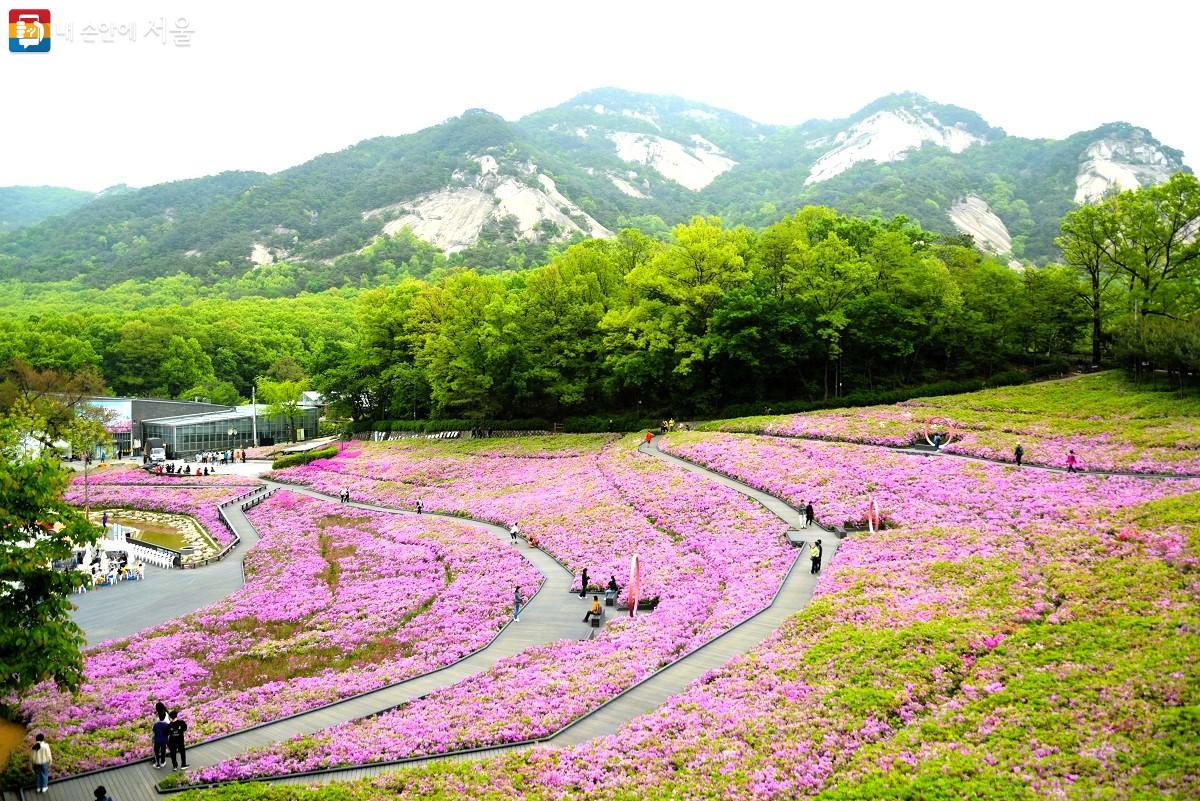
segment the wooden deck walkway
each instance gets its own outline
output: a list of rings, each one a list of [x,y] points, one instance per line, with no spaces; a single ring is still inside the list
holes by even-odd
[[[70,616],[85,632],[87,648],[109,640],[123,639],[143,630],[182,616],[223,599],[243,585],[242,564],[247,552],[258,540],[258,533],[245,517],[238,503],[225,507],[229,520],[240,539],[239,544],[221,561],[197,569],[169,570],[146,566],[145,581],[123,582],[116,586],[97,588],[86,593],[73,595],[72,600],[77,607]],[[165,485],[169,489],[176,485]]]
[[[477,760],[526,749],[575,745],[599,737],[614,734],[635,718],[652,712],[706,672],[720,667],[735,657],[747,653],[771,634],[789,617],[810,601],[819,576],[813,575],[805,546],[769,607],[655,673],[538,744],[509,745],[475,750],[471,753],[410,759],[401,764],[406,767],[448,760]],[[794,529],[799,529],[802,523],[800,512],[781,500],[734,480],[660,451],[657,436],[650,445],[641,445],[640,451],[739,492],[762,505]],[[372,777],[401,768],[398,763],[380,763],[262,780],[274,783],[319,784]],[[837,552],[838,538],[831,531],[815,526],[801,533],[810,540],[820,538],[824,549],[823,565],[828,565]]]
[[[573,576],[546,552],[523,545],[512,546],[507,530],[489,523],[445,516],[461,524],[470,525],[493,534],[499,547],[516,547],[545,577],[541,588],[522,611],[520,622],[509,622],[488,646],[453,664],[400,683],[264,725],[247,729],[204,743],[188,746],[188,762],[194,768],[212,765],[257,746],[265,745],[379,712],[456,683],[526,649],[562,639],[588,639],[595,629],[581,622],[587,603],[569,591]],[[158,797],[155,786],[169,771],[154,769],[149,759],[144,762],[101,770],[52,782],[45,799],[68,801],[90,798],[95,787],[103,784],[113,798],[122,801],[147,801]],[[227,510],[245,544],[248,533],[257,542],[257,533],[238,507]],[[334,502],[334,497],[305,488],[266,481],[264,485]],[[412,513],[361,503],[351,503],[355,507],[399,514]],[[223,563],[192,572],[199,574],[220,567]],[[240,586],[240,562],[237,566]]]

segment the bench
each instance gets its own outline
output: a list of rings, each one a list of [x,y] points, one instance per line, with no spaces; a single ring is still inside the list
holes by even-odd
[[[591,617],[589,621],[592,628],[600,628],[602,620],[605,614],[603,606],[600,611],[599,615],[595,615]]]
[[[610,607],[614,607],[618,593],[618,592],[610,589],[605,589],[605,606]]]

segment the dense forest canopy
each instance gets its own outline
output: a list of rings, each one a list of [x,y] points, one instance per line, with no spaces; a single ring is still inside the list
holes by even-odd
[[[705,415],[732,406],[799,399],[813,401],[947,380],[1042,375],[1112,358],[1185,377],[1200,366],[1200,180],[1182,173],[1161,185],[1116,195],[1067,215],[1059,239],[1067,264],[1017,271],[960,239],[928,231],[905,216],[861,218],[810,205],[762,229],[730,225],[715,216],[698,216],[665,232],[657,225],[549,250],[545,263],[532,268],[480,271],[453,262],[403,229],[330,267],[347,286],[310,291],[318,275],[284,263],[212,283],[184,274],[96,289],[81,282],[0,282],[0,362],[68,372],[95,369],[115,394],[239,401],[262,379],[301,383],[325,391],[343,413],[360,420],[561,418],[670,409]]]

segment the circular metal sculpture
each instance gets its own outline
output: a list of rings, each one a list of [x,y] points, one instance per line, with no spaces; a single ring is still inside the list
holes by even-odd
[[[926,441],[930,446],[937,448],[951,441],[957,433],[953,421],[943,417],[931,417],[925,421],[924,425],[923,434]],[[944,428],[946,429],[945,437],[941,442],[935,443],[931,436],[931,429]],[[941,432],[934,430],[932,433],[936,434]]]

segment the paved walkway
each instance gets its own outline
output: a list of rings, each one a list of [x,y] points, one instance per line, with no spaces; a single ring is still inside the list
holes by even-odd
[[[123,582],[116,586],[97,588],[86,593],[73,595],[72,600],[77,607],[70,616],[85,632],[87,646],[91,647],[107,640],[120,639],[192,612],[223,599],[243,585],[242,564],[247,552],[258,540],[258,533],[246,518],[238,503],[225,507],[229,521],[241,540],[224,560],[198,569],[170,570],[146,567],[146,580],[139,582]]]
[[[995,464],[1016,468],[1015,462],[1011,461],[958,453],[936,450],[929,446],[913,445],[915,446],[872,446],[883,447],[897,452],[934,457],[943,457]],[[1181,480],[1199,478],[1199,475],[1180,473],[1149,473],[1143,472],[1076,469],[1075,473],[1083,475],[1130,477],[1136,478]],[[1064,467],[1060,467],[1024,462],[1019,470],[1033,470],[1067,474],[1068,470]]]
[[[783,439],[794,439],[829,444],[844,444],[883,449],[895,452],[932,457],[940,457],[995,464],[1016,468],[1015,461],[937,450],[928,445],[917,444],[902,446],[860,442],[852,439],[837,439],[791,434],[772,433],[763,431],[712,431],[706,430],[699,433],[723,433]],[[1176,473],[1150,473],[1144,472],[1077,469],[1075,473],[1083,475],[1112,476],[1157,479],[1171,479],[1180,480],[1200,478],[1200,474]],[[1024,462],[1020,470],[1035,470],[1058,473],[1069,473],[1066,468],[1028,462]]]
[[[530,647],[563,638],[586,638],[594,630],[579,621],[582,606],[575,594],[569,592],[572,576],[554,559],[540,550],[523,547],[521,552],[547,577],[541,591],[533,598],[518,623],[509,623],[489,646],[455,664],[395,685],[289,718],[239,732],[188,748],[189,762],[194,768],[212,765],[257,746],[265,745],[382,711],[460,681]],[[806,552],[798,552],[798,559],[769,607],[663,668],[543,741],[548,746],[569,746],[614,733],[635,718],[651,712],[702,675],[751,650],[810,600],[819,576],[811,575]],[[157,797],[154,786],[165,774],[145,762],[51,783],[50,799],[84,798],[98,784],[103,783],[115,799],[146,801]],[[794,529],[800,527],[800,513],[786,503],[742,483],[660,451],[657,440],[639,451],[733,489],[760,503]],[[395,763],[363,766],[267,781],[308,783],[350,780],[395,769]],[[404,764],[416,764],[446,759],[477,759],[531,747],[509,745],[455,756],[419,758]],[[455,517],[451,519],[490,531],[504,547],[510,547],[508,533],[502,527]],[[264,485],[330,501],[335,498],[308,488],[265,481]],[[837,552],[838,538],[823,529],[812,537],[823,534],[827,565]],[[394,514],[414,513],[353,501],[349,506]]]
[[[536,747],[558,747],[575,745],[603,736],[614,734],[635,718],[652,712],[706,672],[720,667],[735,657],[747,653],[771,634],[790,616],[810,602],[819,577],[810,573],[811,563],[805,546],[769,607],[663,668],[538,744],[509,745],[477,750],[471,753],[417,758],[396,763],[357,766],[323,772],[262,780],[274,783],[312,784],[355,780],[396,770],[400,765],[412,766],[441,761],[476,760]],[[800,528],[800,512],[781,500],[734,480],[660,451],[656,436],[651,445],[641,445],[640,451],[739,492],[762,505],[793,528]],[[838,538],[826,529],[809,529],[804,533],[812,539],[821,538],[824,549],[824,565],[828,565],[837,552]]]
[[[459,682],[472,675],[489,669],[500,659],[520,653],[528,648],[563,639],[585,639],[593,635],[593,627],[580,621],[587,604],[569,591],[573,576],[547,553],[520,545],[520,552],[546,577],[540,591],[531,598],[518,623],[509,622],[488,646],[449,666],[413,678],[409,680],[272,723],[234,733],[188,747],[188,762],[195,768],[219,763],[254,747],[269,744],[379,712]],[[113,798],[122,801],[147,801],[158,797],[155,786],[167,773],[153,768],[149,760],[53,782],[45,798],[72,801],[90,798],[95,787],[102,783]],[[457,517],[427,514],[429,518],[443,517],[492,533],[500,547],[512,547],[508,532],[503,527]],[[264,482],[268,488],[278,488],[336,503],[335,497],[297,486]],[[406,515],[414,513],[361,503],[351,503],[353,507]],[[226,563],[186,572],[203,574]],[[253,529],[238,508],[240,522]],[[241,585],[239,562],[237,587]]]

